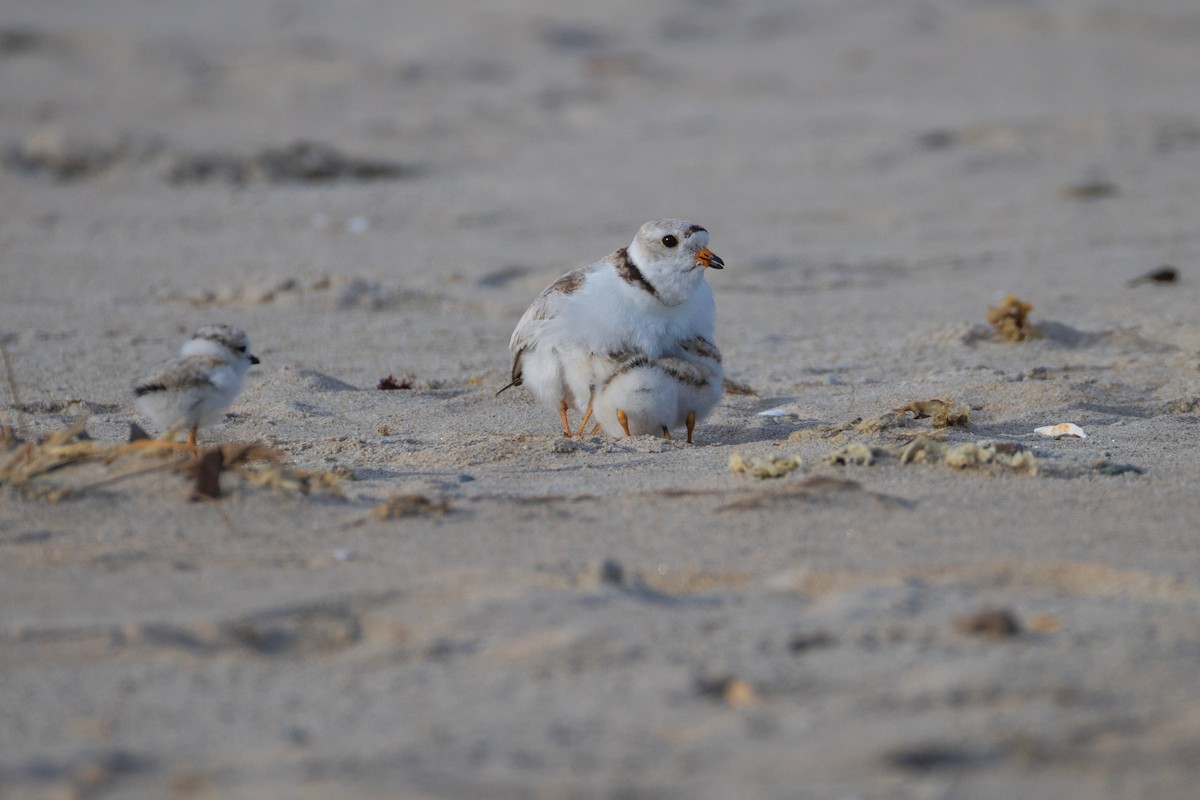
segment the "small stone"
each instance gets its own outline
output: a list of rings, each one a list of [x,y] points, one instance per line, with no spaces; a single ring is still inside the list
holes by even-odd
[[[827,454],[824,459],[824,463],[828,465],[850,465],[869,466],[875,462],[876,454],[873,448],[863,443],[851,443]]]

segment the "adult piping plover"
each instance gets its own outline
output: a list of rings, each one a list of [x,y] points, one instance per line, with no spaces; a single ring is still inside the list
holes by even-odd
[[[638,356],[654,361],[667,354],[688,359],[685,343],[701,339],[712,350],[715,309],[712,293],[704,277],[704,268],[722,269],[725,263],[708,248],[708,230],[687,220],[669,219],[646,222],[629,244],[596,263],[565,274],[540,293],[521,318],[510,341],[513,364],[511,386],[527,385],[538,401],[559,414],[565,437],[573,435],[566,411],[572,407],[584,414],[576,435],[582,435],[593,412],[596,391],[623,364]],[[659,378],[646,374],[628,382],[634,394],[639,385],[657,384]],[[692,409],[699,417],[712,408]],[[715,380],[719,399],[720,376]],[[623,391],[612,392],[618,400]]]
[[[153,374],[134,383],[137,408],[148,417],[168,436],[184,428],[188,429],[188,445],[195,445],[198,428],[213,420],[227,408],[241,391],[243,378],[250,365],[261,363],[257,357],[249,353],[249,339],[242,330],[221,324],[200,327],[181,348],[179,357],[164,364]]]

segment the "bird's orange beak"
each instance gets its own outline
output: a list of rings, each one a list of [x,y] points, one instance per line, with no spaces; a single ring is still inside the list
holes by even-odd
[[[722,259],[706,247],[702,247],[695,255],[695,259],[698,264],[703,267],[717,269],[723,269],[724,263]]]

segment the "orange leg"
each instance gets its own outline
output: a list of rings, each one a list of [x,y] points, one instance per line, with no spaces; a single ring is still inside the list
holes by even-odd
[[[561,423],[563,427],[564,437],[570,438],[572,434],[571,428],[567,416],[568,405],[565,399],[561,401],[559,410]]]
[[[664,440],[671,440],[670,430],[664,425],[662,429],[663,431],[663,436]]]
[[[618,421],[625,433],[627,437],[631,436],[626,413],[621,409],[617,409],[616,413]]]
[[[593,411],[593,404],[590,398],[589,403],[579,427],[575,435],[577,438],[582,437],[586,426],[592,415]]]
[[[597,422],[593,427],[589,434],[590,436],[594,436],[598,434],[602,430],[602,426]]]
[[[197,436],[198,426],[192,426],[189,431],[187,437],[187,444],[193,448],[195,448],[197,444]]]
[[[695,427],[696,419],[695,410],[688,413],[686,420],[687,438],[687,443],[690,444],[693,442],[693,432]]]

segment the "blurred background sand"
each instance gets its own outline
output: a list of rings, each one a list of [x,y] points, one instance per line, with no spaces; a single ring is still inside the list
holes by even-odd
[[[8,2],[0,19],[0,335],[13,369],[0,394],[0,421],[28,440],[83,418],[97,442],[121,441],[135,417],[128,386],[206,321],[245,327],[261,360],[231,413],[204,441],[266,441],[296,467],[341,475],[340,496],[247,486],[228,474],[218,503],[187,503],[187,480],[161,471],[87,490],[64,502],[0,487],[0,783],[3,797],[1192,797],[1200,737],[1197,391],[1200,339],[1195,300],[1200,226],[1200,9],[1183,0],[604,3],[167,2]],[[642,221],[671,215],[700,221],[729,267],[711,277],[730,392],[690,447],[651,440],[562,442],[555,419],[507,383],[509,334],[526,305],[553,278],[625,245]],[[829,464],[824,458],[847,444],[899,449],[920,432],[950,446],[989,442],[1034,453],[1038,473],[926,463]],[[933,431],[926,419],[865,430],[853,423],[935,396],[969,408],[970,426]],[[1041,339],[994,342],[984,314],[1011,292],[1032,304]],[[802,458],[802,467],[774,481],[729,472],[730,455]],[[48,478],[77,487],[111,474],[93,463]],[[1032,429],[1070,420],[1089,438],[1045,440]],[[1165,264],[1179,269],[1175,283],[1126,283]],[[388,374],[412,388],[377,391]]]

